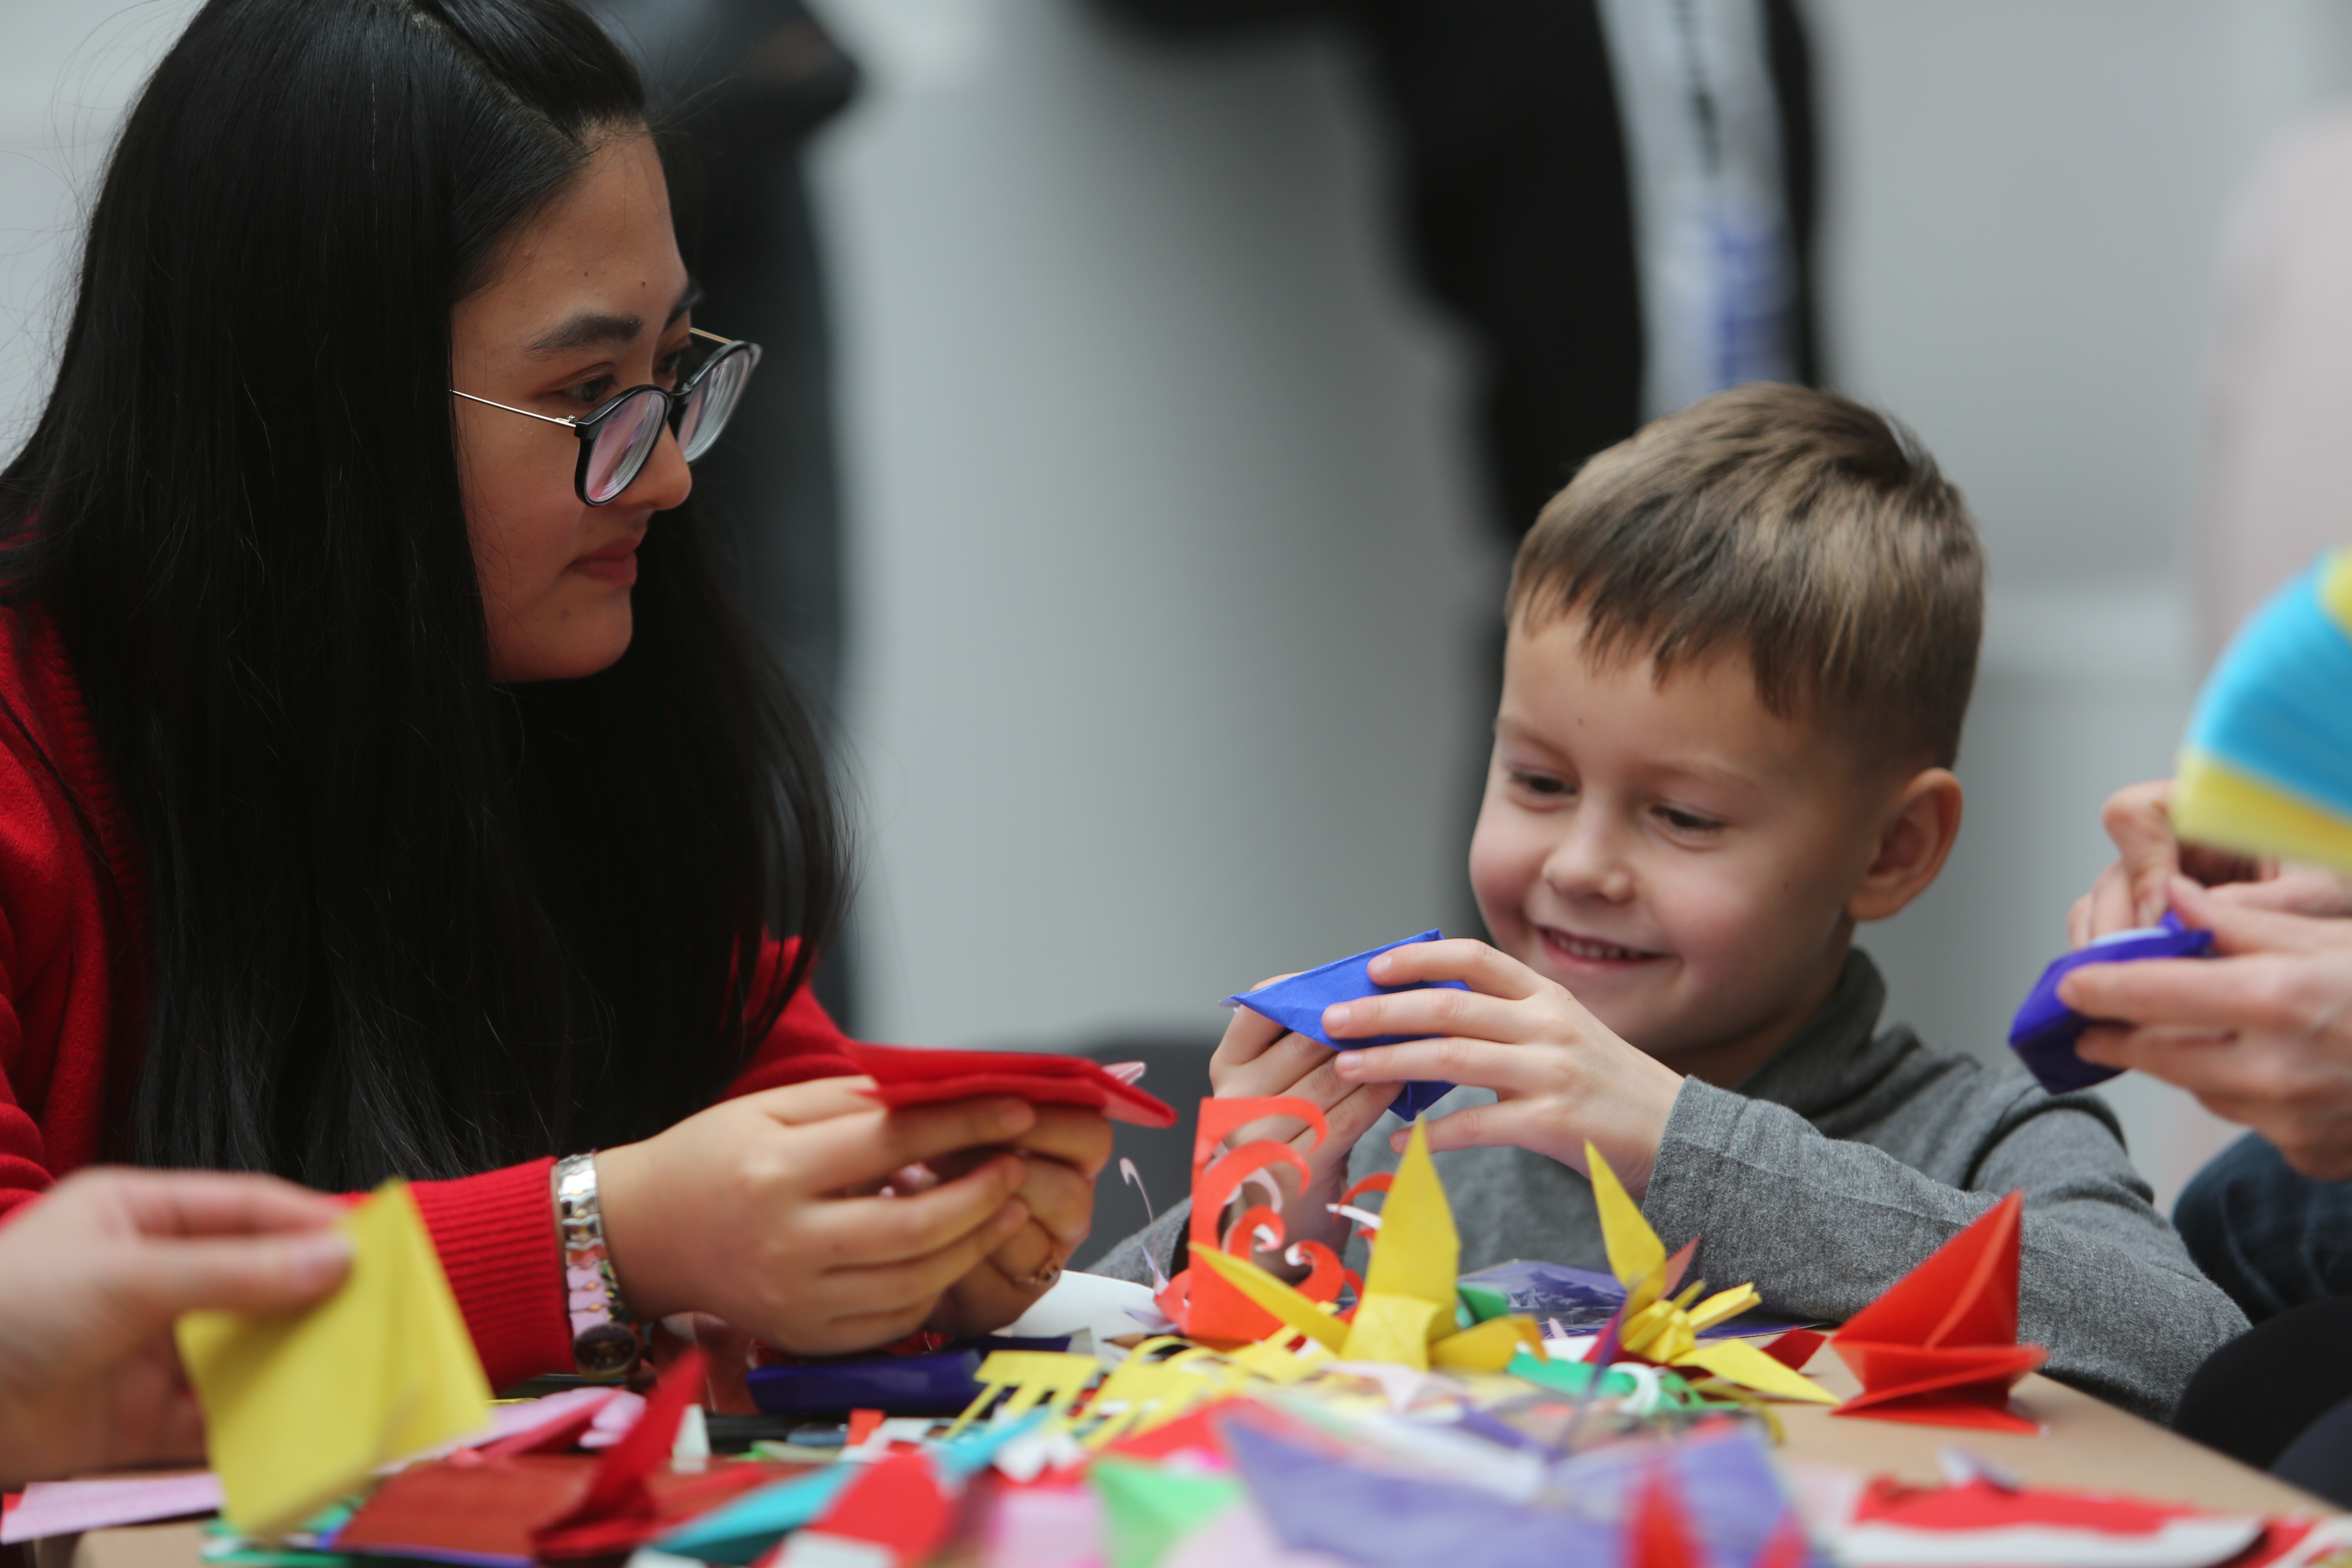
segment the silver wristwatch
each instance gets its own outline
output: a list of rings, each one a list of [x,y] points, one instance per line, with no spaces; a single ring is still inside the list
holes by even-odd
[[[614,1378],[628,1373],[642,1349],[639,1333],[630,1321],[606,1245],[599,1200],[593,1152],[563,1157],[554,1163],[551,1179],[575,1367],[583,1377]]]

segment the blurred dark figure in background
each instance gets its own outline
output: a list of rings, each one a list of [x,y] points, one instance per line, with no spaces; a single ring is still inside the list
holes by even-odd
[[[1166,36],[1206,37],[1328,17],[1352,26],[1369,45],[1395,127],[1411,247],[1423,285],[1471,327],[1483,362],[1483,451],[1496,519],[1514,541],[1587,456],[1632,434],[1643,420],[1739,381],[1819,379],[1812,271],[1817,160],[1810,54],[1794,0],[1091,0],[1102,11]]]
[[[660,133],[681,255],[704,290],[695,318],[764,345],[761,364],[730,425],[737,438],[714,448],[695,468],[697,503],[731,550],[730,580],[739,603],[822,720],[837,717],[845,633],[841,530],[829,310],[803,155],[810,136],[854,98],[858,70],[801,0],[584,0],[587,7],[641,64]],[[854,1027],[846,961],[837,942],[816,974],[819,997],[845,1028]]]

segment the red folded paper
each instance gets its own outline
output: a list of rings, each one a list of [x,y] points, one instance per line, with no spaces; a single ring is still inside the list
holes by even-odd
[[[2021,1194],[2013,1191],[1845,1324],[1832,1338],[1832,1347],[1864,1384],[1864,1391],[1832,1412],[1889,1420],[2032,1433],[2039,1425],[2011,1408],[2010,1389],[2046,1358],[2042,1347],[2016,1343],[2021,1226]]]
[[[667,1472],[675,1439],[687,1407],[700,1397],[709,1363],[705,1352],[692,1347],[664,1370],[635,1424],[602,1457],[584,1492],[572,1508],[540,1524],[532,1532],[533,1553],[541,1560],[593,1557],[626,1553],[657,1532],[662,1521],[649,1479],[657,1472]]]
[[[848,1043],[844,1049],[859,1069],[877,1081],[872,1096],[892,1109],[1000,1094],[1013,1095],[1040,1105],[1074,1105],[1101,1111],[1112,1120],[1158,1129],[1174,1125],[1178,1116],[1171,1107],[1085,1057],[1055,1054],[920,1048]]]
[[[808,1528],[806,1534],[859,1542],[876,1549],[870,1560],[901,1568],[929,1559],[947,1537],[956,1519],[956,1501],[945,1492],[928,1454],[909,1450],[871,1461]],[[844,1563],[870,1559],[844,1552],[836,1559]],[[824,1561],[837,1561],[828,1553]]]

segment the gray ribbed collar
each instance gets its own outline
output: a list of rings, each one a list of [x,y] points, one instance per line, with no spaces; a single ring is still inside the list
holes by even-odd
[[[1840,1106],[1864,1093],[1917,1045],[1907,1027],[1874,1032],[1887,996],[1885,984],[1874,962],[1859,948],[1851,949],[1832,993],[1786,1045],[1734,1088],[1742,1095],[1787,1106],[1817,1125]]]

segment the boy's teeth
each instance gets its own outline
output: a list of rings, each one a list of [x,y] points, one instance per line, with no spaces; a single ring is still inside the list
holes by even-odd
[[[1629,960],[1645,956],[1635,950],[1578,939],[1562,937],[1560,942],[1572,955],[1589,959],[1610,960]]]

